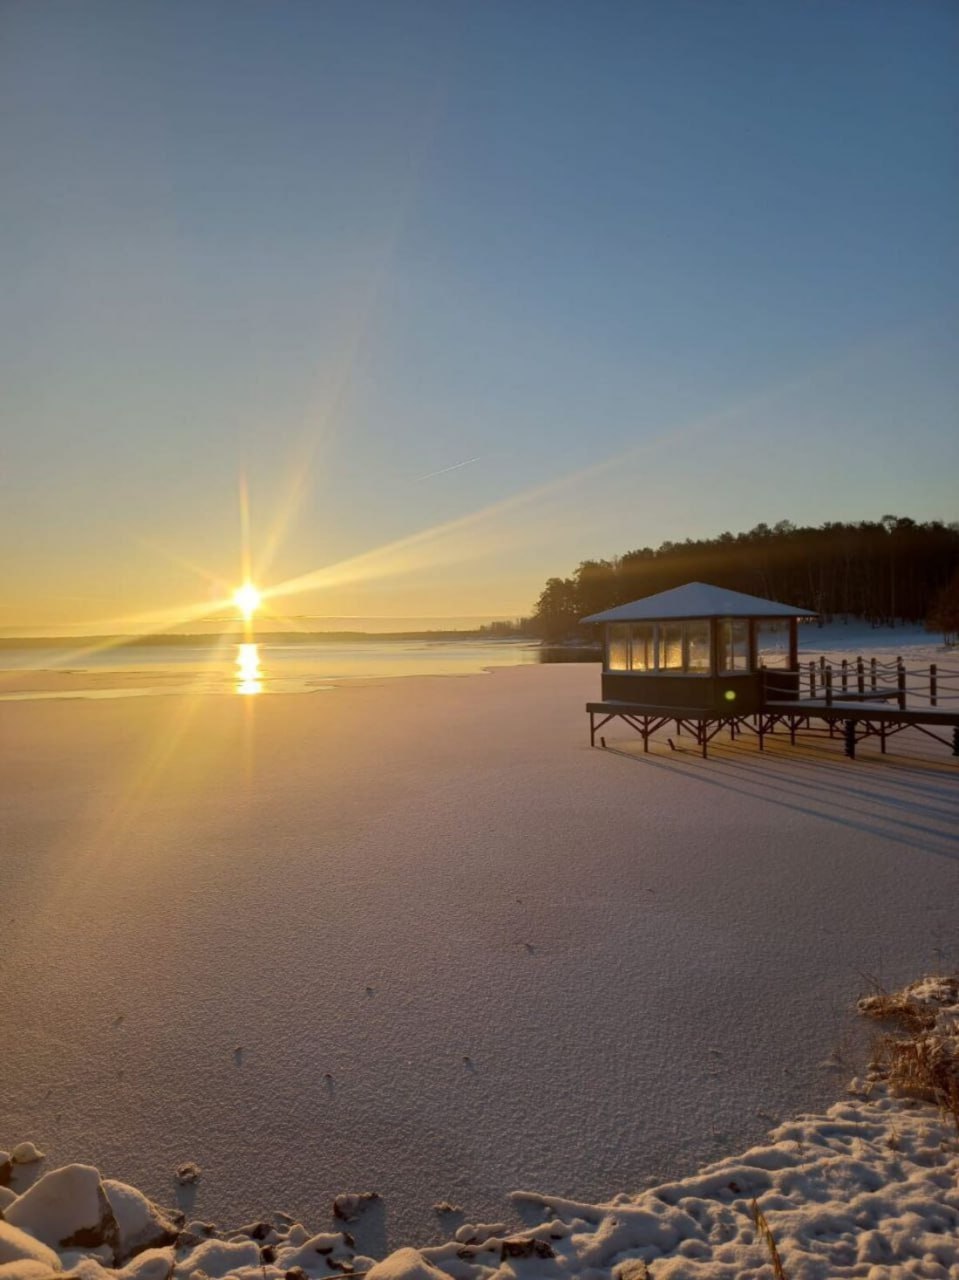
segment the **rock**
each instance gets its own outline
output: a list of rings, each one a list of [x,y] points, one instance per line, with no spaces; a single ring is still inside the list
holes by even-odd
[[[455,1231],[455,1239],[458,1243],[467,1244],[478,1244],[486,1241],[493,1237],[503,1236],[507,1230],[506,1223],[464,1223]]]
[[[345,1194],[338,1195],[333,1202],[333,1214],[336,1219],[348,1222],[356,1220],[369,1204],[380,1199],[379,1194],[375,1192],[363,1192],[365,1193]]]
[[[274,1231],[272,1224],[266,1221],[256,1221],[237,1228],[236,1235],[243,1235],[260,1242],[266,1241],[267,1239]]]
[[[219,1233],[214,1223],[198,1220],[190,1220],[185,1226],[181,1228],[184,1232],[195,1235],[202,1240],[208,1238],[217,1237]]]
[[[102,1261],[95,1257],[87,1256],[80,1256],[72,1266],[69,1274],[71,1280],[115,1280],[116,1273],[103,1265]]]
[[[118,1236],[117,1223],[103,1188],[98,1171],[91,1166],[72,1164],[45,1174],[4,1211],[5,1220],[54,1248],[61,1249],[75,1247],[90,1249],[104,1245],[115,1252]]]
[[[202,1175],[202,1170],[200,1166],[194,1162],[187,1162],[176,1169],[175,1178],[178,1184],[183,1185],[191,1185],[196,1183]]]
[[[0,1264],[0,1280],[49,1280],[54,1274],[46,1264],[33,1259],[24,1258]]]
[[[368,1272],[366,1280],[449,1280],[447,1274],[431,1264],[417,1249],[406,1247],[394,1252],[378,1263]]]
[[[54,1250],[31,1235],[6,1221],[0,1221],[0,1264],[29,1260],[44,1264],[48,1273],[61,1270],[61,1262]]]
[[[13,1169],[13,1164],[11,1156],[9,1152],[0,1150],[0,1186],[7,1187],[9,1184]]]
[[[330,1270],[340,1270],[340,1263],[352,1261],[352,1253],[345,1243],[344,1236],[340,1233],[320,1233],[310,1238],[296,1248],[284,1248],[277,1251],[277,1264],[286,1270],[302,1269],[309,1275],[328,1275]]]
[[[140,1253],[121,1270],[117,1274],[125,1280],[169,1280],[175,1265],[175,1257],[173,1248],[155,1248],[145,1250]]]
[[[122,1265],[135,1255],[147,1249],[155,1249],[175,1242],[178,1234],[177,1228],[158,1206],[136,1189],[121,1182],[107,1179],[102,1184],[117,1223],[118,1233],[116,1256],[116,1265]]]
[[[545,1241],[537,1239],[522,1238],[504,1240],[501,1245],[501,1262],[510,1259],[522,1259],[536,1257],[546,1259],[551,1259],[555,1257],[554,1249]]]
[[[4,1210],[17,1198],[17,1194],[13,1190],[8,1187],[0,1185],[0,1217],[2,1217]]]
[[[80,1265],[89,1262],[94,1262],[104,1267],[112,1267],[113,1257],[112,1250],[105,1246],[100,1246],[87,1250],[82,1249],[60,1250],[59,1254],[64,1270],[72,1274]]]
[[[36,1162],[46,1159],[45,1154],[38,1149],[32,1142],[26,1141],[15,1146],[10,1154],[11,1161],[15,1164],[27,1164]]]
[[[209,1277],[223,1277],[244,1267],[256,1267],[260,1266],[259,1247],[255,1242],[235,1243],[218,1240],[207,1240],[195,1247],[175,1268],[176,1280],[185,1280],[200,1271]]]

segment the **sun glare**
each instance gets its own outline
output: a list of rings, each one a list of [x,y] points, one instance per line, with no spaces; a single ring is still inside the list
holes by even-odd
[[[234,592],[233,601],[245,620],[249,621],[261,603],[261,594],[252,583],[246,582]]]
[[[263,691],[262,672],[259,659],[259,646],[254,643],[243,643],[238,646],[238,651],[235,665],[236,669],[236,693],[244,695],[254,695]]]

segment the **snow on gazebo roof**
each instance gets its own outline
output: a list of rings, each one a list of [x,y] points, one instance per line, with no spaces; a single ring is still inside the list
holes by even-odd
[[[601,623],[722,617],[761,618],[795,618],[815,616],[812,611],[708,584],[694,582],[640,599],[581,619],[582,623]]]

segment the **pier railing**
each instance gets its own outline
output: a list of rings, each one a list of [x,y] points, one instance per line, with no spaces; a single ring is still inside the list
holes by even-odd
[[[823,656],[800,664],[798,673],[792,672],[793,689],[798,675],[798,691],[788,695],[789,699],[812,700],[829,705],[846,702],[879,703],[906,709],[940,708],[953,711],[959,707],[959,668],[944,666],[938,663],[910,665],[901,656],[885,661],[861,657],[834,661]],[[784,672],[776,668],[764,668],[764,683],[767,698],[774,701]]]

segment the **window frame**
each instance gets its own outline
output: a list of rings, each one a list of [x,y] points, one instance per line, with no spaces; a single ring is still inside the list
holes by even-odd
[[[716,674],[722,677],[733,676],[742,676],[752,674],[754,669],[753,656],[753,628],[751,619],[739,617],[722,617],[717,619],[717,653]],[[726,666],[726,658],[731,649],[735,655],[735,646],[732,636],[734,624],[740,624],[744,629],[745,663],[744,667]],[[729,637],[727,644],[727,628]]]
[[[718,676],[720,672],[717,649],[719,633],[714,624],[718,620],[707,618],[671,619],[607,624],[606,639],[605,669],[609,674],[666,677],[685,677],[700,679]],[[689,663],[690,640],[689,628],[705,629],[708,653],[707,665],[703,668],[691,669]],[[662,665],[664,636],[668,628],[678,628],[680,632],[681,666],[667,668]],[[648,628],[651,633],[647,642],[653,660],[648,667],[635,668],[633,655],[634,629]],[[625,666],[610,666],[613,643],[626,645]],[[627,636],[616,635],[614,641],[614,631],[624,628]],[[747,664],[749,660],[749,633],[747,629]]]

